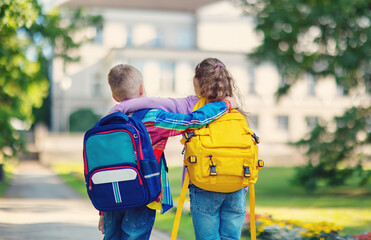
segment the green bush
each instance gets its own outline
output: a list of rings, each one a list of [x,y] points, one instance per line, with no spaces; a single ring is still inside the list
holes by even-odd
[[[74,112],[70,115],[69,120],[70,132],[84,132],[94,126],[97,121],[99,121],[100,117],[100,116],[96,114],[90,109],[81,109]]]

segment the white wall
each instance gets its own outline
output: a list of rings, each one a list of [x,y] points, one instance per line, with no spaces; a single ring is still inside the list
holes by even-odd
[[[201,8],[198,12],[198,44],[200,49],[209,50],[243,52],[248,52],[258,45],[260,39],[254,31],[253,19],[250,17],[242,15],[242,11],[234,6],[228,1],[221,1]]]

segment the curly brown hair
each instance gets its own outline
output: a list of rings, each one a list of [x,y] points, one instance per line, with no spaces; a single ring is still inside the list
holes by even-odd
[[[234,95],[236,88],[234,79],[225,66],[219,59],[215,58],[207,58],[197,65],[195,69],[195,77],[198,81],[199,87],[201,97],[204,97],[210,101],[219,101],[225,99],[225,97],[234,97]]]

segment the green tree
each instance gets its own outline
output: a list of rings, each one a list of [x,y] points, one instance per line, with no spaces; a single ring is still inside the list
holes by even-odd
[[[87,39],[83,39],[79,41],[74,41],[71,37],[75,32],[82,28],[96,24],[102,24],[102,19],[98,16],[89,16],[81,10],[67,12],[63,18],[57,9],[47,12],[43,11],[42,6],[35,0],[2,0],[0,3],[0,37],[1,41],[0,48],[0,160],[9,157],[16,156],[23,146],[21,138],[17,128],[20,123],[29,127],[34,120],[33,113],[33,109],[42,106],[44,98],[48,96],[49,82],[49,75],[50,61],[55,57],[62,58],[66,64],[71,61],[77,61],[80,59],[71,57],[71,51],[81,46]]]
[[[286,79],[286,84],[280,87],[276,92],[278,100],[282,95],[287,94],[298,79],[306,72],[319,78],[332,76],[338,85],[342,87],[347,94],[350,90],[365,89],[366,95],[371,93],[371,4],[369,0],[340,1],[318,0],[284,0],[280,1],[264,0],[239,0],[246,14],[252,15],[256,21],[256,30],[262,39],[261,44],[248,56],[258,63],[266,61],[272,62]],[[298,170],[297,179],[302,184],[312,189],[316,188],[318,181],[324,181],[331,185],[343,184],[346,179],[356,171],[360,171],[362,175],[361,182],[365,183],[371,174],[362,171],[362,163],[367,159],[371,159],[369,155],[361,154],[359,150],[364,146],[371,144],[371,110],[370,103],[360,103],[365,104],[347,110],[343,115],[335,118],[338,128],[334,131],[330,131],[326,123],[319,125],[311,132],[309,136],[297,142],[297,145],[307,147],[308,165]]]

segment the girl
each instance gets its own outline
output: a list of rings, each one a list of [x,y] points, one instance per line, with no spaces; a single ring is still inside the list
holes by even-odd
[[[191,212],[196,238],[204,240],[213,239],[240,239],[243,221],[246,210],[245,189],[241,189],[235,192],[229,193],[225,193],[213,192],[202,189],[192,184],[189,188],[190,190],[190,200]],[[235,97],[237,91],[234,80],[225,66],[219,59],[213,58],[207,58],[197,65],[195,69],[195,75],[193,81],[196,96],[190,96],[186,98],[182,98],[174,99],[170,98],[166,99],[160,98],[142,98],[125,101],[112,108],[111,112],[115,111],[130,112],[143,108],[161,108],[167,111],[183,113],[190,113],[196,104],[202,97],[207,102],[219,101],[229,97]]]

